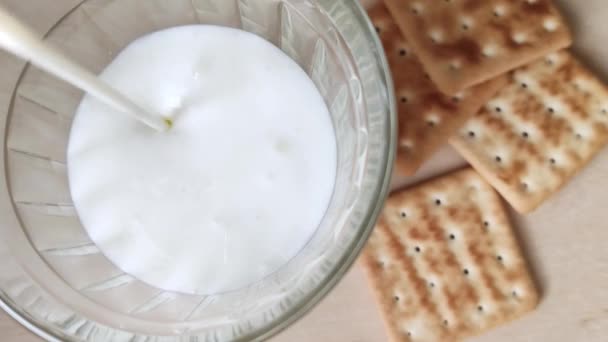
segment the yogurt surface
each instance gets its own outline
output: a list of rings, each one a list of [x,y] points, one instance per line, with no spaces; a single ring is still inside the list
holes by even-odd
[[[88,234],[104,254],[120,269],[155,287],[184,293],[213,294],[239,289],[264,278],[294,257],[312,237],[328,206],[334,187],[337,158],[336,143],[329,111],[313,82],[297,64],[275,46],[252,34],[236,29],[199,25],[178,27],[156,32],[138,39],[125,48],[101,75],[106,82],[142,105],[173,118],[174,124],[171,131],[160,133],[88,96],[80,104],[73,123],[68,150],[69,183],[75,207]]]

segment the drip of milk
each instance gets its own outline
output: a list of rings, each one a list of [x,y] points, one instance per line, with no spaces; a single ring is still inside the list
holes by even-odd
[[[282,266],[298,253],[314,234],[328,206],[334,187],[337,159],[336,142],[328,109],[314,84],[299,66],[275,46],[252,34],[234,29],[200,25],[171,28],[142,37],[125,48],[99,77],[131,98],[160,113],[170,113],[175,124],[169,132],[157,132],[88,96],[80,104],[73,123],[68,150],[69,182],[75,207],[88,234],[104,254],[120,269],[155,287],[184,293],[213,294],[239,289],[262,279]]]

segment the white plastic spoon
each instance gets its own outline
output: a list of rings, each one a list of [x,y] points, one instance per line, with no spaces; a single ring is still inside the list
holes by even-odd
[[[118,110],[132,115],[142,122],[159,131],[167,131],[172,125],[172,120],[157,113],[152,113],[138,105],[122,94],[105,83],[96,76],[65,56],[59,51],[39,38],[31,29],[0,7],[0,47],[33,64],[60,78]]]

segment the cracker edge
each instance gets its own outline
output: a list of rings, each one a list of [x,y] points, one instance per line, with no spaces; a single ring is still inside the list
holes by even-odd
[[[464,141],[462,137],[451,137],[449,143],[484,179],[488,183],[518,212],[522,214],[530,213],[540,206],[547,198],[544,198],[537,201],[526,200],[521,198],[509,185],[501,180],[497,173],[492,171],[492,168],[489,162],[484,161],[482,156],[478,156],[475,152],[473,148],[468,147],[468,143]]]
[[[526,304],[517,315],[489,325],[485,329],[481,329],[472,334],[460,334],[460,336],[453,336],[444,342],[456,342],[466,338],[480,336],[501,326],[505,326],[522,318],[537,308],[541,300],[542,295],[535,283],[535,280],[528,260],[527,259],[509,214],[500,196],[490,183],[479,173],[474,168],[468,167],[459,169],[436,176],[414,185],[397,191],[394,193],[400,193],[412,191],[421,188],[441,179],[458,175],[463,173],[467,177],[476,176],[482,181],[494,200],[494,206],[500,210],[501,218],[508,227],[511,233],[509,236],[517,254],[522,259],[522,267],[526,275],[525,288],[529,291],[530,297]],[[384,310],[380,297],[384,296],[383,291],[374,280],[375,277],[371,268],[374,260],[365,247],[359,259],[359,263],[364,271],[366,280],[369,286],[372,291],[376,308],[381,314],[385,330],[392,342],[402,342],[404,339],[394,331],[390,323],[390,316],[388,312]],[[383,216],[384,209],[374,229],[380,225],[382,225],[388,228]]]
[[[447,77],[442,77],[445,74],[434,68],[429,68],[426,63],[422,63],[425,70],[430,76],[440,91],[448,95],[452,95],[471,87],[528,64],[553,52],[561,50],[569,47],[573,44],[573,37],[571,28],[558,6],[551,0],[551,3],[556,7],[559,18],[565,25],[566,31],[564,35],[558,38],[558,42],[552,45],[521,56],[518,58],[507,58],[511,62],[496,64],[499,66],[491,70],[494,72],[476,73],[478,77],[473,77],[467,82],[457,82]],[[412,39],[412,37],[408,32],[408,25],[405,20],[395,19],[396,24],[412,46],[416,54],[420,60],[427,58],[434,53],[426,52],[419,43],[417,39]],[[393,15],[394,18],[407,18],[409,11],[406,7],[406,4],[398,0],[383,0],[386,6]]]
[[[426,148],[415,163],[410,162],[402,158],[398,147],[396,162],[396,169],[399,174],[405,176],[414,176],[420,168],[445,144],[449,142],[449,138],[452,136],[483,108],[484,105],[509,83],[509,77],[506,75],[500,75],[496,78],[486,81],[487,84],[481,84],[483,89],[477,97],[482,98],[477,105],[462,106],[456,113],[461,116],[460,120],[455,120],[449,125],[443,125],[442,130],[437,137],[427,144]]]
[[[508,184],[501,180],[497,173],[493,171],[493,163],[484,158],[484,154],[478,155],[475,147],[471,147],[466,138],[459,135],[453,135],[449,140],[450,145],[495,189],[499,192],[502,197],[520,214],[527,214],[532,212],[540,207],[547,201],[553,198],[596,158],[608,144],[608,135],[605,139],[588,157],[572,168],[572,172],[567,175],[557,187],[543,194],[533,198],[525,198],[521,196]],[[561,51],[567,53],[571,63],[575,63],[579,69],[580,68],[591,76],[608,92],[608,86],[589,69],[580,59],[576,54],[566,49]],[[507,87],[514,81],[511,73]],[[532,63],[538,63],[541,60],[537,60]]]

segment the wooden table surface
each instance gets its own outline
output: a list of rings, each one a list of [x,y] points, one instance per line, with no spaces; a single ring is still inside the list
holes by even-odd
[[[542,294],[542,301],[537,310],[521,319],[470,340],[479,342],[570,341],[601,342],[608,339],[608,148],[557,195],[535,212],[524,217],[511,212],[513,222]],[[275,338],[271,342],[381,342],[387,340],[379,314],[361,270],[356,265],[334,290],[306,316]],[[601,64],[608,59],[608,3],[604,0],[558,0],[575,31],[577,52],[604,80],[608,80],[608,64]],[[431,160],[416,177],[409,179],[395,178],[394,188],[400,187],[466,165],[450,148],[446,147]],[[0,311],[0,340],[14,342],[32,342],[41,340]],[[62,7],[68,7],[78,0],[54,0],[57,4],[53,13],[45,13],[45,18],[35,24],[39,30],[47,29]],[[0,0],[0,4],[17,9],[24,15],[29,15],[22,4],[46,0]]]

